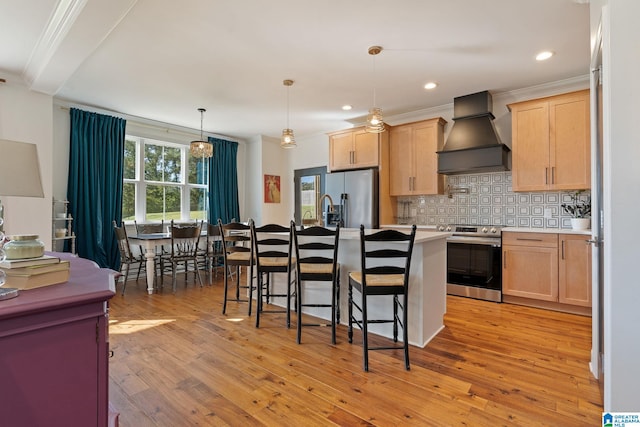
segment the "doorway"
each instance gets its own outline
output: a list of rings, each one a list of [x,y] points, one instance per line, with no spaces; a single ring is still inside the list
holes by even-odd
[[[295,192],[294,201],[295,205],[294,210],[294,220],[297,225],[312,225],[322,218],[322,207],[319,202],[321,196],[325,190],[325,181],[326,167],[317,167],[313,168],[300,169],[294,171],[294,188]]]

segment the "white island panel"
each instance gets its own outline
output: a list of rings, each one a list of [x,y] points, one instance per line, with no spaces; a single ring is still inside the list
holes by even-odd
[[[446,238],[452,233],[418,231],[414,245],[410,274],[408,318],[409,344],[423,347],[444,327],[443,318],[446,311]],[[340,303],[340,324],[348,325],[348,272],[360,270],[360,248],[359,229],[342,229],[340,236],[338,259],[341,266]],[[369,319],[391,318],[393,312],[391,296],[377,296],[369,299]],[[303,302],[320,301],[330,301],[327,283],[306,282]],[[373,324],[369,326],[369,332],[392,338],[392,324]],[[306,308],[302,312],[324,319],[330,319],[330,309]],[[285,274],[274,274],[275,293],[285,290]],[[360,293],[354,290],[354,299],[359,305]],[[275,300],[274,304],[283,305],[283,301]],[[400,341],[403,335],[399,333]]]

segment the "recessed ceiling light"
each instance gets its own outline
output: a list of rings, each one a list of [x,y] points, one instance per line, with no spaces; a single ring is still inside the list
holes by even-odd
[[[547,60],[547,59],[551,58],[554,54],[554,52],[550,51],[542,51],[536,55],[536,60],[541,61]]]
[[[342,111],[343,110],[347,111],[352,109],[352,106],[350,105],[343,105],[342,107]]]
[[[425,90],[426,89],[429,90],[433,89],[437,87],[437,83],[433,82],[429,82],[424,85]]]

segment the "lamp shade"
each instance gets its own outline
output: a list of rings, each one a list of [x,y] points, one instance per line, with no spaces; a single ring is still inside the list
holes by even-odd
[[[41,179],[37,148],[35,144],[4,140],[0,140],[0,157],[2,161],[0,164],[0,195],[7,196],[12,196],[35,197],[43,198],[44,194]]]

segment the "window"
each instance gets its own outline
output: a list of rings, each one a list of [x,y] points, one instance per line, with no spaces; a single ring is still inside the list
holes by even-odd
[[[173,219],[178,221],[206,219],[206,208],[208,204],[208,160],[191,156],[187,145],[183,145],[127,135],[125,139],[123,197],[123,220],[136,220],[140,222],[169,221]]]

